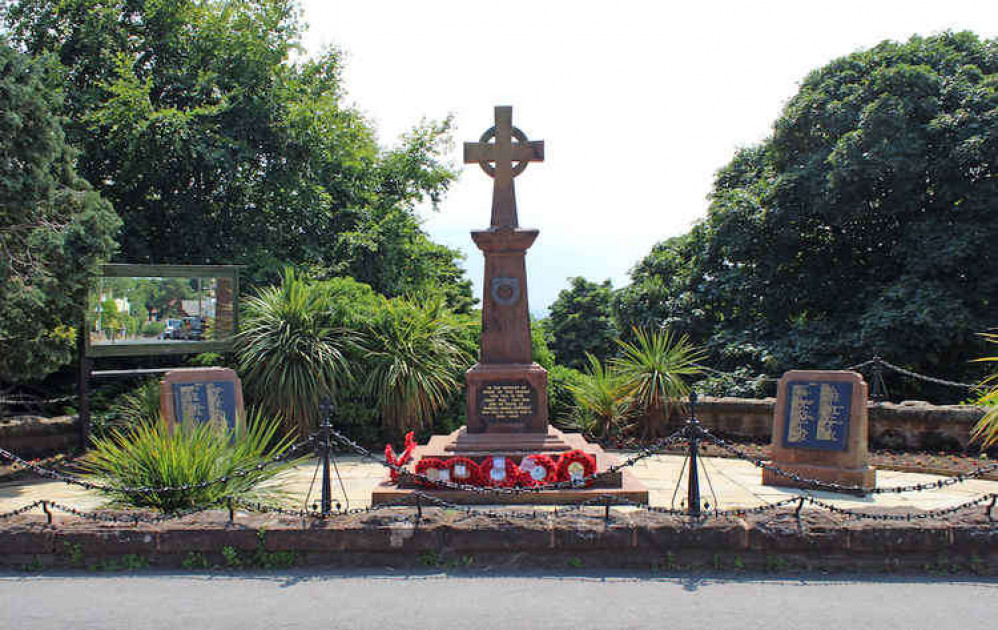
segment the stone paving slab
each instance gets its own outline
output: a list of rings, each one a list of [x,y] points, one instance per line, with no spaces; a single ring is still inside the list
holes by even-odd
[[[761,470],[748,461],[720,458],[706,458],[701,473],[701,496],[721,509],[759,506],[806,493],[798,489],[761,486]],[[959,504],[984,494],[998,492],[998,481],[969,480],[946,488],[900,494],[889,493],[860,497],[823,492],[810,492],[816,497],[839,507],[853,509],[882,508],[937,509]],[[82,510],[97,509],[107,504],[107,499],[98,493],[60,482],[45,480],[32,480],[0,484],[0,514],[40,499],[55,501]],[[675,455],[657,455],[636,463],[631,470],[649,489],[651,505],[680,508],[686,495],[685,457]],[[332,498],[343,507],[358,508],[370,505],[371,492],[384,477],[386,468],[377,463],[364,460],[358,456],[337,456],[336,463],[343,483],[333,474]],[[281,474],[274,482],[287,492],[291,507],[305,507],[319,500],[321,489],[320,476],[313,478],[318,460],[311,459]],[[883,487],[936,482],[944,476],[877,470],[877,486]],[[617,452],[626,457],[628,452]]]

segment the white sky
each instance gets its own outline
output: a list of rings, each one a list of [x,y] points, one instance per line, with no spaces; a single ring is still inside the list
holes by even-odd
[[[991,0],[885,0],[689,2],[511,0],[487,3],[476,0],[304,0],[305,20],[310,26],[304,42],[309,54],[331,44],[346,52],[345,82],[349,100],[371,119],[384,146],[424,118],[456,117],[451,160],[460,166],[462,141],[475,141],[493,122],[494,105],[513,105],[513,122],[532,140],[545,140],[546,162],[532,165],[516,180],[520,226],[540,229],[540,236],[526,256],[532,313],[543,314],[572,275],[625,286],[629,270],[659,241],[684,232],[705,213],[713,174],[730,160],[736,148],[761,142],[805,75],[831,60],[887,39],[900,40],[950,29],[972,30],[984,38],[998,37],[998,3]],[[469,230],[488,227],[492,181],[475,165],[467,165],[437,213],[424,211],[425,227],[434,240],[465,251],[468,271],[480,299],[483,268],[481,255],[470,239]]]

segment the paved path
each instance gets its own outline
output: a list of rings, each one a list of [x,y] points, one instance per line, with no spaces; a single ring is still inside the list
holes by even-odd
[[[707,475],[701,475],[702,495],[713,503],[708,477],[721,508],[757,506],[800,494],[799,490],[762,486],[760,470],[747,461],[707,457],[703,462]],[[969,480],[943,489],[901,494],[882,494],[865,497],[857,497],[814,491],[814,496],[844,508],[899,507],[914,509],[937,509],[959,504],[986,493],[998,492],[998,481]],[[43,480],[31,480],[17,483],[0,484],[0,512],[5,512],[39,499],[55,500],[84,510],[96,509],[107,501],[97,493],[62,483]],[[333,497],[345,507],[361,507],[369,505],[371,492],[385,474],[382,465],[353,456],[339,456],[336,461],[346,489],[345,496],[334,476],[333,481]],[[651,505],[670,506],[675,488],[683,473],[684,457],[675,455],[658,455],[640,461],[631,470],[649,487]],[[283,474],[278,482],[290,495],[293,504],[302,506],[312,481],[316,460],[312,459]],[[942,478],[938,476],[878,470],[877,482],[880,487],[935,482]],[[683,477],[683,487],[675,498],[677,503],[684,498],[685,482]],[[310,503],[318,497],[319,488],[318,484],[312,489]]]
[[[471,628],[475,630],[665,628],[824,630],[842,628],[961,630],[993,627],[998,613],[998,582],[924,579],[871,580],[867,578],[794,579],[707,577],[670,578],[599,575],[524,574],[507,576],[308,572],[301,571],[285,574],[259,573],[204,575],[180,573],[150,573],[106,576],[76,575],[17,576],[0,574],[0,627],[27,630],[71,627],[77,630],[208,628],[219,630],[306,628],[393,630],[439,628]]]

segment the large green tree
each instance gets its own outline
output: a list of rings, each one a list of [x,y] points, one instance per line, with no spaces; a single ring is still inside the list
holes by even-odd
[[[309,60],[300,56],[301,15],[295,0],[2,0],[12,38],[29,54],[54,58],[67,95],[63,110],[71,122],[66,128],[71,143],[80,148],[79,171],[111,202],[124,221],[119,260],[135,263],[246,263],[250,279],[275,281],[288,263],[320,277],[352,276],[387,295],[427,292],[443,286],[452,306],[470,307],[470,287],[456,263],[459,253],[428,241],[413,210],[423,200],[437,202],[455,176],[440,157],[448,139],[449,121],[421,123],[392,149],[379,148],[371,124],[343,102],[340,54],[333,49]]]
[[[46,67],[17,52],[0,38],[0,382],[18,382],[41,378],[72,358],[73,344],[86,302],[86,288],[89,274],[114,251],[114,235],[121,224],[108,203],[74,172],[74,153],[66,142],[59,117],[52,111],[59,108],[59,95],[46,87]]]
[[[775,372],[792,367],[841,367],[878,354],[922,372],[972,379],[976,368],[967,361],[981,352],[981,340],[974,334],[998,324],[998,255],[994,247],[998,224],[998,44],[967,33],[947,33],[900,43],[890,42],[838,59],[808,75],[775,124],[773,135],[759,146],[743,150],[717,175],[707,218],[685,236],[661,244],[634,270],[632,287],[618,296],[618,307],[625,322],[670,321],[670,326],[708,344],[715,362],[726,367],[749,365]]]
[[[581,277],[570,278],[571,287],[561,291],[551,306],[549,316],[546,321],[546,332],[550,339],[549,345],[559,363],[576,369],[582,369],[590,365],[587,354],[593,354],[598,360],[604,360],[616,351],[615,340],[617,333],[612,314],[613,290],[609,280],[597,284]]]

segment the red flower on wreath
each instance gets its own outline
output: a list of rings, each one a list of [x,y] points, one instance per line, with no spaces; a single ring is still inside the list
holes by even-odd
[[[449,480],[450,475],[450,471],[446,463],[439,458],[427,457],[421,459],[416,465],[415,471],[417,475],[426,476],[426,480],[420,479],[416,482],[432,487],[436,487],[435,482],[441,480],[441,472],[445,471],[447,473],[443,480]]]
[[[512,487],[518,484],[520,480],[520,471],[518,466],[513,462],[511,458],[503,456],[493,456],[485,459],[479,466],[482,485],[498,487]]]
[[[483,481],[480,466],[473,460],[469,458],[461,456],[457,456],[449,459],[444,463],[450,472],[450,481],[455,483],[477,485],[483,485]]]
[[[405,435],[405,447],[401,455],[397,457],[390,443],[385,446],[385,458],[388,463],[394,467],[390,469],[390,475],[391,481],[398,482],[399,473],[398,469],[406,465],[411,461],[413,452],[416,446],[416,442],[414,438],[414,433],[411,431]]]
[[[595,457],[580,450],[574,450],[562,454],[557,463],[557,477],[559,481],[569,481],[580,478],[587,478],[596,473],[596,462]],[[587,487],[593,484],[591,480],[584,483]]]
[[[520,474],[519,482],[524,486],[534,486],[551,483],[557,480],[557,464],[551,457],[542,454],[525,456],[519,464]]]

